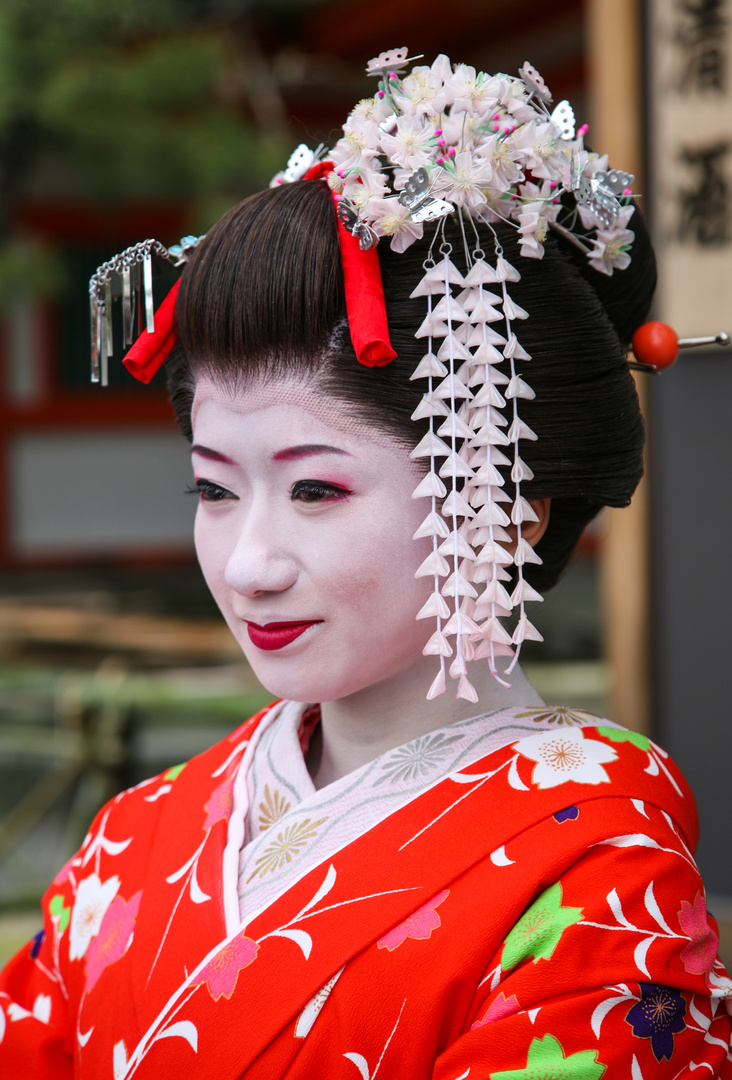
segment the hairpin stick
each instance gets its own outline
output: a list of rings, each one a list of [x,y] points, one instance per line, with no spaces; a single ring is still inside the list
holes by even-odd
[[[712,336],[702,336],[679,339],[678,344],[679,348],[687,348],[700,347],[710,345],[715,345],[723,347],[729,346],[731,341],[729,333],[724,331]]]
[[[640,326],[632,338],[632,346],[635,362],[630,361],[629,366],[633,369],[657,374],[675,362],[681,348],[692,348],[713,345],[725,347],[730,345],[730,335],[726,332],[721,332],[714,335],[702,336],[679,339],[678,335],[672,327],[662,322],[653,321]]]
[[[549,220],[548,224],[550,228],[557,233],[574,246],[586,256],[592,250],[591,246],[586,244],[577,236],[564,226],[553,220]]]

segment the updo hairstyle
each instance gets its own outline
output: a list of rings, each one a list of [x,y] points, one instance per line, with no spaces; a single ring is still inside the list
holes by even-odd
[[[168,363],[168,389],[181,431],[191,440],[191,408],[196,380],[201,374],[239,389],[251,379],[296,374],[312,391],[341,399],[345,413],[381,428],[411,449],[429,426],[410,419],[425,389],[424,381],[408,379],[426,350],[426,340],[413,337],[426,313],[425,298],[408,298],[423,275],[432,234],[397,255],[384,238],[378,245],[391,343],[398,357],[386,366],[369,369],[357,362],[348,330],[338,237],[331,193],[324,180],[291,183],[253,195],[229,211],[197,246],[184,270],[175,310],[180,344]],[[580,251],[550,232],[542,261],[520,256],[515,228],[501,223],[494,227],[507,259],[521,271],[521,281],[510,285],[511,297],[531,315],[515,327],[522,346],[533,356],[526,369],[536,400],[521,402],[521,416],[537,434],[538,441],[521,441],[521,455],[535,475],[521,486],[527,499],[552,498],[549,524],[536,549],[544,564],[524,566],[526,580],[543,593],[557,582],[585,526],[603,506],[627,506],[643,472],[644,426],[627,358],[630,339],[647,314],[655,285],[655,262],[644,221],[636,209],[629,227],[635,232],[631,266],[608,277],[594,270]],[[445,238],[453,244],[452,261],[465,273],[459,227],[449,219]],[[482,247],[490,261],[495,239],[486,227],[478,225]]]

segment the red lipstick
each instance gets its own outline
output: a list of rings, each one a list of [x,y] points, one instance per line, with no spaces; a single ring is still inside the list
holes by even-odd
[[[247,630],[251,641],[258,648],[265,651],[274,651],[282,648],[298,638],[311,626],[317,624],[320,620],[275,622],[260,626],[251,622],[247,621]]]

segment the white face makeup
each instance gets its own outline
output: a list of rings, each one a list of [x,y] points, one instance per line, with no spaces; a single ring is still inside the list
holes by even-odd
[[[299,701],[335,701],[419,665],[424,667],[425,694],[434,675],[434,657],[423,658],[422,649],[433,630],[430,620],[416,621],[414,616],[430,594],[431,579],[414,579],[414,572],[432,548],[430,539],[412,540],[425,514],[424,501],[410,498],[420,476],[405,447],[362,425],[339,421],[340,406],[328,398],[317,407],[301,386],[300,398],[309,408],[293,403],[291,379],[228,395],[205,381],[197,389],[193,418],[193,467],[201,498],[194,528],[199,561],[213,595],[258,678],[272,694]]]

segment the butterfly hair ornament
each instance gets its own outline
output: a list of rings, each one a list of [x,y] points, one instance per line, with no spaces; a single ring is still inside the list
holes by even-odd
[[[426,350],[411,377],[425,386],[413,418],[430,426],[410,456],[428,467],[413,496],[427,501],[427,513],[414,538],[431,538],[433,548],[416,573],[433,581],[429,597],[415,617],[434,620],[435,628],[423,651],[439,661],[428,699],[445,692],[448,677],[456,681],[457,697],[478,702],[466,665],[471,661],[486,660],[495,679],[506,687],[525,640],[542,640],[525,607],[543,598],[524,578],[524,565],[542,562],[523,534],[524,524],[538,519],[521,486],[534,478],[520,448],[537,437],[522,417],[522,403],[533,398],[530,355],[521,344],[521,324],[529,315],[510,295],[521,271],[506,259],[493,226],[500,221],[516,229],[521,256],[541,260],[549,229],[578,248],[600,274],[610,275],[628,266],[634,235],[630,228],[633,175],[609,168],[607,158],[584,149],[585,126],[578,129],[570,102],[555,105],[541,75],[527,62],[516,76],[486,74],[438,55],[433,64],[411,67],[407,48],[389,50],[368,61],[366,74],[379,79],[376,94],[356,104],[333,148],[299,146],[270,186],[314,180],[326,181],[332,193],[340,246],[349,327],[357,359],[368,366],[388,364],[396,355],[390,346],[377,246],[386,241],[399,253],[432,230],[423,276],[410,296],[426,305],[417,335]],[[152,264],[182,265],[199,238],[188,237],[169,251],[154,240],[135,246],[103,266],[91,280],[93,379],[104,381],[112,346],[112,299],[122,297],[125,342],[130,342],[135,311],[146,310],[146,328],[123,360],[134,376],[148,383],[175,344],[174,313],[176,285],[156,313],[152,309]],[[458,224],[449,234],[460,237],[462,271],[455,263],[446,228],[448,219]],[[478,223],[491,240],[489,253],[482,249]],[[512,631],[502,623],[513,614]],[[499,672],[497,658],[507,658]]]
[[[586,151],[569,101],[550,109],[552,97],[539,73],[527,62],[516,77],[484,74],[440,56],[431,66],[417,66],[407,73],[407,49],[395,49],[368,61],[367,73],[379,76],[377,95],[355,106],[339,139],[318,167],[334,194],[340,227],[351,233],[365,257],[383,240],[400,253],[432,228],[433,238],[424,276],[411,295],[424,301],[427,311],[416,336],[424,340],[425,352],[411,378],[425,382],[425,393],[412,419],[429,421],[429,430],[411,454],[429,466],[413,495],[428,500],[428,513],[414,538],[431,537],[433,549],[416,573],[432,579],[433,589],[416,618],[436,621],[424,652],[435,655],[440,665],[427,697],[445,692],[448,676],[457,682],[457,697],[478,701],[466,664],[485,658],[494,677],[506,686],[525,640],[542,638],[527,615],[526,604],[543,599],[524,578],[524,565],[542,561],[522,534],[524,524],[537,518],[521,487],[533,475],[521,455],[521,443],[537,437],[521,416],[521,402],[534,397],[528,373],[531,357],[521,344],[519,327],[528,314],[511,298],[510,285],[520,279],[520,271],[508,262],[494,232],[491,258],[482,250],[476,225],[508,221],[518,230],[521,254],[541,259],[548,230],[552,227],[576,244],[602,274],[629,265],[632,174],[608,171],[607,159]],[[464,272],[455,265],[445,229],[448,218],[459,222]],[[515,611],[518,617],[511,633],[502,622]],[[497,658],[508,657],[507,667],[499,672]],[[273,184],[287,182],[286,172],[275,177]],[[344,265],[347,300],[350,276]],[[302,177],[314,176],[310,165]]]

